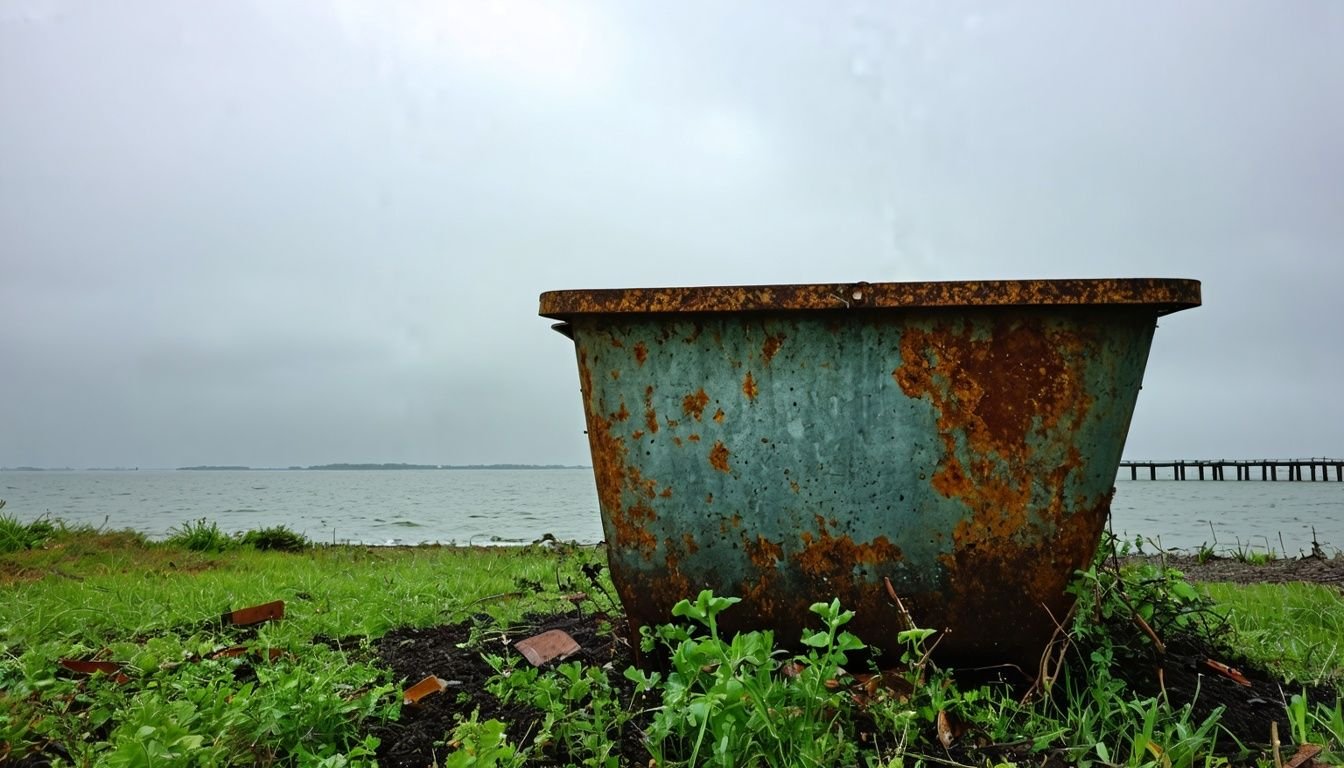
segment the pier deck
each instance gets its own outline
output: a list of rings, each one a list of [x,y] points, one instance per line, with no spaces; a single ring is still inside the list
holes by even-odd
[[[1136,461],[1120,461],[1120,468],[1129,468],[1131,481],[1139,479],[1139,469],[1147,469],[1148,480],[1158,480],[1158,469],[1171,470],[1169,477],[1176,480],[1187,480],[1192,474],[1199,480],[1228,480],[1226,469],[1232,467],[1234,480],[1250,480],[1255,469],[1259,469],[1260,481],[1276,481],[1282,479],[1289,481],[1318,481],[1327,482],[1331,480],[1332,469],[1334,482],[1344,482],[1344,459],[1320,458],[1300,459],[1198,460]],[[1285,470],[1281,479],[1279,469]]]

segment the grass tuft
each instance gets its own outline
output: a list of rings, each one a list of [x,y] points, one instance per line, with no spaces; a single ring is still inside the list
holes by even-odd
[[[45,543],[56,531],[56,527],[44,518],[25,524],[12,515],[0,515],[0,555],[36,548]],[[0,499],[0,509],[5,503]]]
[[[220,529],[215,522],[201,518],[194,522],[187,522],[180,528],[172,528],[166,542],[172,545],[181,547],[193,552],[214,553],[221,553],[234,547],[235,541]]]
[[[249,530],[241,536],[240,541],[243,545],[259,550],[264,551],[298,552],[308,548],[311,544],[306,537],[284,526],[284,525],[259,529]]]

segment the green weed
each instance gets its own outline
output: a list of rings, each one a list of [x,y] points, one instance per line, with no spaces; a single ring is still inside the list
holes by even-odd
[[[454,730],[449,745],[453,750],[443,763],[444,768],[519,768],[526,764],[526,759],[506,737],[505,724],[497,720],[479,721],[476,712],[470,718],[460,723]]]
[[[1239,562],[1251,565],[1265,565],[1278,559],[1278,553],[1268,545],[1267,539],[1263,549],[1258,549],[1250,542],[1243,544],[1238,537],[1236,547],[1230,555]]]
[[[184,523],[181,527],[170,528],[167,543],[195,552],[220,553],[232,548],[236,542],[221,530],[215,522],[201,518],[196,521]]]
[[[305,536],[293,531],[284,525],[259,529],[249,530],[242,534],[239,540],[241,544],[258,550],[267,551],[300,552],[311,545]]]
[[[7,514],[0,514],[0,554],[7,554],[42,546],[56,531],[56,527],[46,519],[41,519],[28,523],[23,523],[15,517]],[[0,499],[0,509],[4,508],[4,501]]]

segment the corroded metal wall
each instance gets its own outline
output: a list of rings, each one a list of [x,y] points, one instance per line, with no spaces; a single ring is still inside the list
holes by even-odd
[[[1089,560],[1098,541],[1159,309],[1134,302],[1106,306],[908,307],[855,311],[831,310],[551,313],[567,320],[576,346],[592,456],[613,579],[634,625],[666,622],[675,602],[706,587],[744,599],[723,617],[728,629],[771,628],[787,643],[812,622],[807,605],[837,596],[858,614],[851,628],[869,643],[896,653],[895,634],[903,628],[882,581],[889,577],[918,624],[943,631],[939,655],[953,664],[1015,662],[1031,668],[1068,605],[1063,590],[1074,571]]]

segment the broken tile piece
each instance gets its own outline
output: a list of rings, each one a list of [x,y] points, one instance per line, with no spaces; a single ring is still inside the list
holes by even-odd
[[[129,677],[122,672],[123,664],[119,662],[82,660],[76,659],[60,659],[58,664],[65,669],[79,675],[89,676],[99,673],[106,674],[119,684],[129,682]]]
[[[240,645],[238,646],[226,647],[215,651],[211,653],[209,658],[214,659],[235,658],[243,655],[247,653],[247,648]]]
[[[566,632],[557,629],[547,631],[535,636],[514,643],[514,647],[534,666],[540,666],[552,660],[563,659],[575,653],[580,649],[580,645]]]
[[[222,623],[238,626],[244,626],[261,623],[266,621],[283,619],[285,611],[285,604],[283,600],[278,600],[269,603],[236,610],[225,614],[221,617]]]
[[[404,691],[403,700],[405,705],[413,705],[419,703],[424,697],[441,692],[448,687],[447,683],[433,675],[430,675]]]

